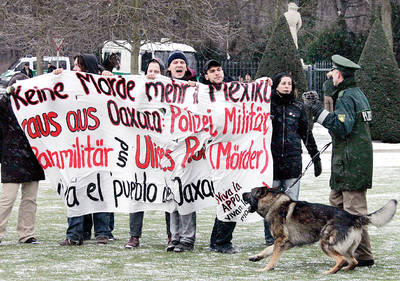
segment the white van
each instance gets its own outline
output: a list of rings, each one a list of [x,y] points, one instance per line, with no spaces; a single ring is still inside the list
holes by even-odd
[[[142,42],[139,54],[138,64],[139,73],[143,74],[148,63],[152,58],[156,57],[162,60],[166,67],[169,54],[174,51],[178,50],[183,52],[186,56],[188,60],[189,67],[195,70],[197,69],[198,61],[196,55],[196,50],[192,47],[185,44],[169,42],[168,40],[163,38],[161,42],[147,43]],[[131,54],[129,50],[131,50],[131,45],[124,40],[118,40],[116,41],[106,41],[102,50],[102,59],[104,60],[112,53],[116,53],[120,58],[120,67],[119,71],[114,68],[113,73],[117,75],[125,75],[130,74],[131,58]]]
[[[29,67],[32,71],[34,76],[36,76],[37,70],[37,62],[36,57],[22,57],[11,64],[9,68],[5,72],[0,75],[0,84],[6,85],[14,74],[20,72],[23,68],[26,63],[29,63]],[[58,67],[62,67],[62,68],[67,70],[71,70],[71,65],[69,57],[59,57],[43,56],[43,67],[44,73],[47,73],[48,62],[52,62],[52,65],[57,66],[58,61]]]

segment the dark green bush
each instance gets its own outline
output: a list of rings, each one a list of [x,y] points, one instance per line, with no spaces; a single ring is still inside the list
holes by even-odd
[[[303,70],[299,54],[297,50],[290,32],[288,24],[285,17],[281,16],[271,36],[267,42],[264,53],[257,70],[256,78],[264,77],[267,76],[272,78],[274,75],[280,72],[289,72],[293,76],[300,94],[307,89],[307,84],[305,74]]]
[[[373,140],[380,140],[384,142],[396,143],[400,142],[400,72],[393,53],[385,36],[381,21],[377,18],[371,29],[359,61],[362,68],[356,72],[357,83],[366,95],[372,108],[373,120],[371,124],[371,132]]]
[[[367,35],[362,33],[356,34],[341,29],[337,29],[337,25],[333,28],[327,29],[315,35],[314,35],[316,39],[306,42],[307,45],[302,49],[306,62],[311,63],[319,61],[330,61],[331,56],[335,54],[339,54],[354,61],[358,61],[364,45]]]

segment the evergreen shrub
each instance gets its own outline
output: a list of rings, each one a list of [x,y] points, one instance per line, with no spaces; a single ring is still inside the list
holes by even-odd
[[[400,143],[400,72],[393,53],[385,36],[381,21],[378,18],[374,23],[371,29],[367,40],[360,58],[359,63],[362,68],[356,72],[356,80],[359,86],[366,95],[371,105],[373,120],[370,127],[373,140],[380,140],[384,142],[396,143]]]
[[[267,42],[264,53],[257,70],[256,77],[257,78],[268,76],[272,78],[276,74],[282,72],[289,72],[294,77],[299,94],[307,90],[307,83],[299,53],[295,45],[289,29],[289,27],[285,17],[281,16],[271,36]]]

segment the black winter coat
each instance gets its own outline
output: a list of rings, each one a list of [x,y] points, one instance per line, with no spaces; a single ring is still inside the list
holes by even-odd
[[[274,180],[280,180],[293,178],[297,178],[302,173],[302,149],[301,140],[304,143],[311,157],[318,153],[318,149],[311,129],[308,129],[308,118],[306,113],[304,104],[296,100],[294,93],[280,96],[274,90],[271,95],[271,115],[273,127],[273,131],[271,145],[271,149],[273,157],[274,167],[273,172],[274,176]],[[319,156],[315,158],[320,159]]]
[[[33,72],[30,68],[28,74],[27,72],[24,67],[21,71],[21,73],[22,73],[29,77],[30,78],[34,77],[33,76]]]
[[[0,135],[1,139],[0,144],[1,142],[1,183],[19,183],[43,180],[45,178],[43,170],[39,164],[24,133],[19,125],[17,120],[13,112],[10,101],[4,97],[0,97],[0,127],[1,133]]]

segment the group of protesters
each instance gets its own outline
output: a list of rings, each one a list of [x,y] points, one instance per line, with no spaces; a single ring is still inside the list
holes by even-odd
[[[321,162],[318,149],[309,124],[309,117],[328,128],[332,136],[334,149],[332,161],[330,203],[354,214],[366,214],[366,190],[372,186],[372,148],[368,125],[371,116],[368,102],[364,95],[354,82],[354,72],[360,67],[346,58],[336,55],[332,57],[334,67],[324,85],[326,110],[320,98],[307,94],[302,103],[298,97],[295,81],[290,73],[277,73],[272,80],[268,79],[272,85],[271,98],[271,116],[273,130],[271,144],[271,150],[273,158],[273,188],[279,189],[287,194],[293,200],[299,200],[300,180],[302,173],[302,141],[314,163],[314,174],[317,178],[322,172]],[[40,243],[34,235],[36,211],[36,203],[39,181],[44,179],[44,173],[31,149],[28,140],[17,122],[8,98],[5,96],[0,99],[1,175],[3,186],[0,198],[0,242],[4,238],[9,217],[20,187],[22,193],[17,225],[19,242],[34,244]],[[94,227],[94,234],[97,244],[106,244],[115,238],[112,233],[114,226],[114,213],[101,212],[82,216],[68,218],[68,226],[65,239],[59,244],[63,246],[82,245],[84,240],[91,240],[91,228]],[[167,251],[176,252],[193,251],[196,235],[196,212],[183,215],[175,211],[165,215],[167,238]],[[166,66],[159,58],[153,58],[148,64],[145,73],[147,79],[155,79],[159,75],[165,75],[171,78],[188,81],[190,87],[196,85],[197,79],[194,71],[189,68],[188,61],[184,53],[180,51],[174,51],[169,56]],[[239,250],[232,245],[232,238],[236,223],[220,221],[216,216],[210,239],[210,250],[222,253],[234,254]],[[224,72],[221,63],[216,60],[209,60],[204,66],[199,82],[216,86],[232,81]],[[82,54],[74,57],[74,71],[78,71],[104,75],[114,75],[99,65],[96,56],[91,54]],[[130,238],[124,247],[130,249],[138,247],[142,232],[144,211],[131,213],[129,217]],[[360,266],[374,264],[367,230],[364,228],[362,241],[356,252],[358,262]],[[271,246],[275,241],[265,222],[265,243]],[[25,74],[19,73],[9,81],[10,86],[18,80],[29,79]],[[59,75],[63,69],[55,69],[52,74]],[[307,107],[311,109],[313,117],[309,116],[306,112]],[[344,173],[342,168],[349,169],[350,173]],[[348,155],[349,148],[356,151]],[[352,169],[349,162],[356,168]]]

